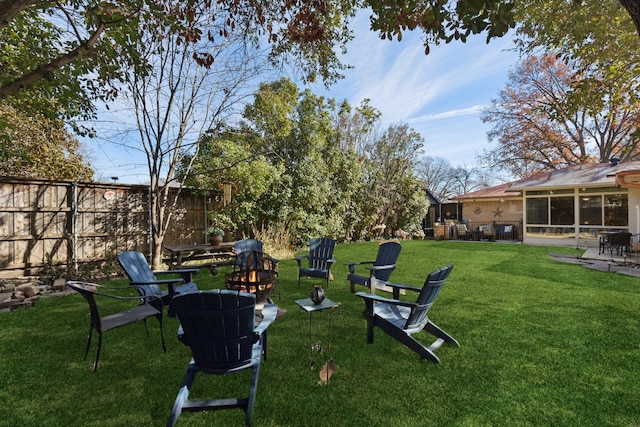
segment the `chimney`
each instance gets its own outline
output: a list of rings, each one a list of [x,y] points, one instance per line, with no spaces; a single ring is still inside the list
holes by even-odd
[[[620,159],[617,157],[612,157],[608,160],[610,161],[610,166],[616,166],[620,163]]]

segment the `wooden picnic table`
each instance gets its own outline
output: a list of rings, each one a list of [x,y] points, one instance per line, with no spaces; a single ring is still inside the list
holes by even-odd
[[[185,262],[192,261],[209,261],[213,264],[226,265],[233,263],[235,256],[235,242],[224,242],[218,245],[204,244],[165,246],[164,249],[168,256],[167,262],[170,268],[181,268]]]

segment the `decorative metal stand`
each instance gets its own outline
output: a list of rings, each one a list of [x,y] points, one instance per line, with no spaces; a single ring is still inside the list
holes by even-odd
[[[321,358],[326,360],[319,372],[320,379],[319,384],[327,384],[332,375],[340,368],[335,363],[331,357],[332,321],[332,316],[334,311],[340,305],[326,298],[319,304],[315,304],[310,298],[296,300],[295,303],[308,314],[308,320],[307,337],[304,336],[302,318],[300,318],[300,332],[307,347],[309,352],[309,369],[314,370],[316,366],[316,358]],[[323,346],[323,340],[314,338],[312,313],[325,311],[327,309],[327,326],[326,339]],[[322,332],[316,332],[317,336],[322,335]]]

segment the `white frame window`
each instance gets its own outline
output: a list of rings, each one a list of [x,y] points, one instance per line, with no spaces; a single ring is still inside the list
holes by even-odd
[[[596,238],[601,231],[611,229],[628,229],[629,225],[628,214],[629,203],[628,190],[624,188],[608,187],[606,188],[585,188],[550,190],[529,191],[525,193],[524,201],[525,223],[525,233],[529,237],[574,238]]]

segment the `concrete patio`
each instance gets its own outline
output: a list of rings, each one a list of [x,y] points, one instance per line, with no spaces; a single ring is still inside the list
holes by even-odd
[[[580,256],[567,254],[549,253],[552,259],[559,262],[581,265],[585,267],[600,271],[622,274],[640,277],[640,257],[637,253],[633,252],[628,256],[622,256],[615,253],[612,254],[608,252],[599,254],[598,248],[589,248]]]

